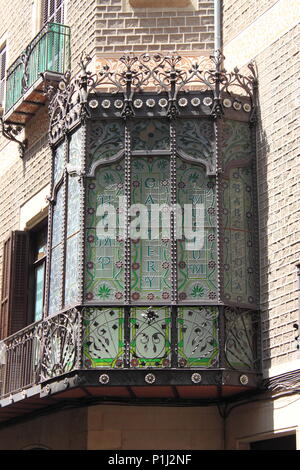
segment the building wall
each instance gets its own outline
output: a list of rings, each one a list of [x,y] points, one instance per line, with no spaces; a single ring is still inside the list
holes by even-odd
[[[138,450],[147,449],[151,450],[176,449],[207,449],[214,450],[223,448],[223,432],[222,421],[216,407],[183,407],[99,405],[73,410],[60,411],[35,418],[20,424],[0,429],[0,449],[11,450],[17,450],[37,446],[44,446],[54,450]]]
[[[37,417],[28,421],[0,429],[0,450],[17,450],[28,449],[34,447],[45,447],[51,450],[86,450],[87,430],[86,424],[87,420],[86,409],[82,408],[64,411],[58,411],[52,414],[47,414],[43,416]]]
[[[294,397],[286,397],[275,400],[261,398],[257,401],[243,406],[237,406],[233,408],[226,420],[226,450],[248,450],[250,442],[252,442],[284,436],[291,434],[296,434],[296,442],[297,450],[300,450],[300,434],[299,419],[300,405],[299,398]]]
[[[238,4],[245,4],[239,15],[248,18],[250,3],[255,10],[252,19],[245,23],[246,29],[240,31],[240,36],[228,42],[230,34],[225,32],[225,46],[224,51],[228,68],[234,63],[242,68],[249,60],[254,59],[257,67],[259,84],[259,126],[257,136],[258,183],[260,230],[261,301],[263,352],[263,365],[267,376],[297,367],[290,363],[299,359],[299,353],[295,346],[293,324],[298,321],[298,300],[296,264],[300,259],[300,208],[299,204],[300,190],[299,182],[300,172],[299,156],[300,148],[300,126],[298,118],[300,110],[299,74],[300,55],[298,46],[300,38],[300,2],[283,0],[277,2],[235,2],[224,0],[224,31],[232,21],[232,15],[238,11]],[[246,47],[237,48],[239,38]],[[270,10],[262,11],[263,6],[271,6]],[[257,37],[257,41],[250,41],[251,37]],[[244,23],[240,22],[238,28],[242,28]],[[259,27],[259,38],[255,33]],[[261,3],[261,8],[256,6]]]

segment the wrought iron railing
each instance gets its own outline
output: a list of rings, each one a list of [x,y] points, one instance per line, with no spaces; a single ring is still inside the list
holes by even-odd
[[[33,84],[40,78],[40,74],[46,71],[61,73],[65,73],[70,64],[70,28],[61,24],[51,23],[47,23],[44,27],[32,41],[13,64],[7,69],[6,89],[5,114],[9,111]]]
[[[94,307],[96,308],[73,308],[33,324],[0,342],[0,399],[36,384],[44,384],[74,371],[96,369],[105,370],[179,369],[183,370],[192,369],[211,370],[222,369],[245,372],[258,372],[260,368],[258,348],[258,328],[259,318],[257,312],[226,307],[200,308],[190,308],[186,318],[174,310],[167,313],[165,308],[142,309],[139,313],[132,311],[129,315],[121,309]]]
[[[4,397],[10,394],[21,390],[37,383],[39,375],[39,371],[40,341],[38,333],[38,329],[39,323],[35,323],[0,342],[0,397]]]

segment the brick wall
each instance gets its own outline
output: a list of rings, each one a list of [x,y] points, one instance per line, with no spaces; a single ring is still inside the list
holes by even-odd
[[[169,10],[141,9],[124,12],[122,0],[98,0],[96,10],[96,21],[95,48],[97,55],[115,53],[121,53],[129,51],[139,52],[148,51],[189,51],[202,50],[211,51],[214,47],[214,28],[213,1],[198,0],[198,9],[192,10],[186,10],[181,8],[167,9]]]
[[[254,59],[258,70],[259,88],[259,124],[257,140],[258,146],[258,184],[260,227],[261,296],[263,364],[266,369],[277,365],[283,370],[288,370],[290,361],[299,359],[300,355],[295,346],[293,324],[298,321],[298,301],[296,264],[300,259],[300,208],[299,204],[300,190],[299,182],[300,172],[299,156],[300,150],[300,127],[298,118],[300,111],[299,71],[300,60],[299,45],[300,28],[297,18],[299,18],[299,2],[294,0],[264,1],[239,1],[224,0],[225,67],[232,69],[234,64],[240,67]],[[237,31],[241,33],[238,37],[234,38]]]
[[[275,4],[279,0],[223,0],[223,37],[225,45],[241,31],[251,24],[257,18],[263,13]]]
[[[299,354],[295,348],[293,323],[298,320],[298,302],[296,264],[300,259],[300,184],[300,164],[299,160],[300,148],[300,127],[299,120],[300,108],[299,75],[300,55],[297,45],[300,39],[300,27],[299,24],[256,58],[259,73],[260,121],[258,140],[258,174],[260,219],[262,314],[264,365],[268,367],[298,358]]]

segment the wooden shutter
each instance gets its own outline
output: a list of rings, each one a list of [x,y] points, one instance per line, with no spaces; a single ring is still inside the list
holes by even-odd
[[[47,22],[58,23],[63,23],[64,19],[64,0],[44,0],[43,24],[46,24]]]
[[[6,47],[4,46],[0,51],[0,106],[3,105],[4,101],[5,78],[6,66]]]
[[[0,339],[7,337],[25,327],[27,323],[27,303],[28,281],[28,269],[29,237],[28,232],[18,231],[13,231],[4,244],[2,271],[2,286],[1,299],[0,322]]]

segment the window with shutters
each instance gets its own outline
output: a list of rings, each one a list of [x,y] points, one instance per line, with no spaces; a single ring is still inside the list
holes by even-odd
[[[43,5],[43,25],[50,22],[53,23],[63,23],[64,21],[64,0],[44,0]]]
[[[29,323],[35,322],[41,320],[43,315],[45,278],[46,256],[47,234],[47,220],[44,220],[43,222],[29,232],[29,278],[28,301],[28,313],[29,311],[28,319]]]
[[[6,65],[6,47],[5,45],[1,48],[0,49],[0,107],[2,107],[4,102],[5,79]]]
[[[5,338],[27,326],[27,325],[42,319],[44,303],[44,285],[46,261],[47,219],[30,231],[13,231],[4,243],[2,263],[2,282],[0,316],[0,339]]]
[[[23,328],[27,325],[27,297],[28,273],[29,233],[24,231],[13,231],[4,243],[2,270],[2,290],[0,314],[0,329],[1,339],[7,337]]]

